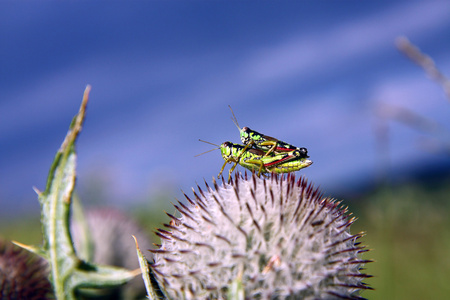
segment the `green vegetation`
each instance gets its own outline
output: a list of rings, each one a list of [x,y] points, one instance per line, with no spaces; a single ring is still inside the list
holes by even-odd
[[[25,243],[30,244],[38,244],[42,242],[42,228],[40,222],[39,215],[38,211],[37,214],[33,216],[26,215],[16,219],[0,219],[0,238],[3,238],[5,240],[19,240]]]
[[[359,219],[352,227],[353,233],[361,230],[367,233],[363,240],[372,251],[364,255],[366,259],[375,259],[375,262],[367,265],[367,273],[375,276],[366,281],[377,290],[365,292],[362,296],[372,299],[446,299],[450,293],[450,259],[449,255],[450,251],[450,181],[448,180],[433,186],[412,183],[393,188],[379,188],[369,196],[359,199],[349,207]]]

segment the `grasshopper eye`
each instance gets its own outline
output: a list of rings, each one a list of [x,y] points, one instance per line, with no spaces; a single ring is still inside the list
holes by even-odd
[[[300,155],[301,157],[305,157],[308,158],[309,156],[308,157],[308,153],[307,149],[302,147],[302,148],[299,149]]]
[[[298,149],[293,151],[293,155],[297,157],[304,158],[308,158],[309,156],[307,154],[307,149],[305,148],[298,148]]]

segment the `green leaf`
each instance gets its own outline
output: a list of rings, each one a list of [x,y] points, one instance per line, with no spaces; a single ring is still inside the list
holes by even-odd
[[[41,220],[44,240],[42,248],[23,246],[47,259],[51,269],[50,275],[53,285],[56,299],[75,299],[75,290],[80,287],[106,287],[119,285],[125,283],[137,275],[135,272],[120,268],[107,266],[100,266],[85,262],[78,257],[75,252],[69,227],[70,221],[70,210],[75,182],[76,160],[75,142],[81,131],[86,111],[90,86],[87,85],[79,112],[74,118],[67,134],[61,146],[56,155],[49,172],[45,192],[37,192],[41,206]]]

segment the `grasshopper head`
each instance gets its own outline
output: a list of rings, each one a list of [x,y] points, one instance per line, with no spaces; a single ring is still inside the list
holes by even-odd
[[[246,145],[251,142],[254,141],[260,141],[262,138],[262,134],[259,133],[259,132],[252,130],[248,127],[243,127],[240,132],[240,135],[242,143]]]
[[[233,144],[230,142],[229,141],[222,143],[220,146],[221,154],[222,156],[225,160],[232,155],[232,148]]]
[[[240,136],[242,143],[246,145],[247,144],[251,141],[251,137],[252,131],[251,129],[247,127],[243,127],[240,131]]]

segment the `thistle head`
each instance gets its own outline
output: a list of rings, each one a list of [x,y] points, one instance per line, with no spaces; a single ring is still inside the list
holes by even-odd
[[[230,296],[231,286],[237,282],[248,299],[362,299],[359,295],[360,291],[370,288],[361,280],[370,276],[361,272],[362,266],[369,261],[361,259],[361,253],[367,251],[357,242],[363,233],[350,235],[349,227],[355,220],[339,202],[322,196],[319,190],[314,188],[303,178],[296,180],[294,175],[281,176],[273,175],[267,180],[245,174],[245,178],[238,174],[229,185],[223,181],[220,187],[214,180],[214,187],[206,186],[206,191],[199,188],[192,198],[186,196],[187,204],[179,203],[175,206],[182,216],[178,217],[168,214],[172,220],[156,233],[161,239],[160,249],[153,250],[155,263],[151,266],[158,281],[171,299],[225,299]]]
[[[143,248],[150,248],[151,244],[144,230],[132,219],[127,215],[119,210],[111,208],[98,208],[85,211],[85,221],[88,228],[83,228],[82,222],[73,220],[71,226],[71,230],[75,248],[79,256],[87,261],[103,265],[111,265],[125,268],[131,270],[139,268],[139,264],[135,257],[135,248],[131,237],[134,235],[139,239],[140,243]],[[116,297],[120,294],[122,299],[141,299],[145,293],[145,288],[141,278],[134,278],[128,283],[117,289],[109,289],[102,291],[104,296]]]
[[[7,241],[0,240],[0,299],[54,299],[52,287],[48,278],[49,271],[47,262],[40,257]]]

